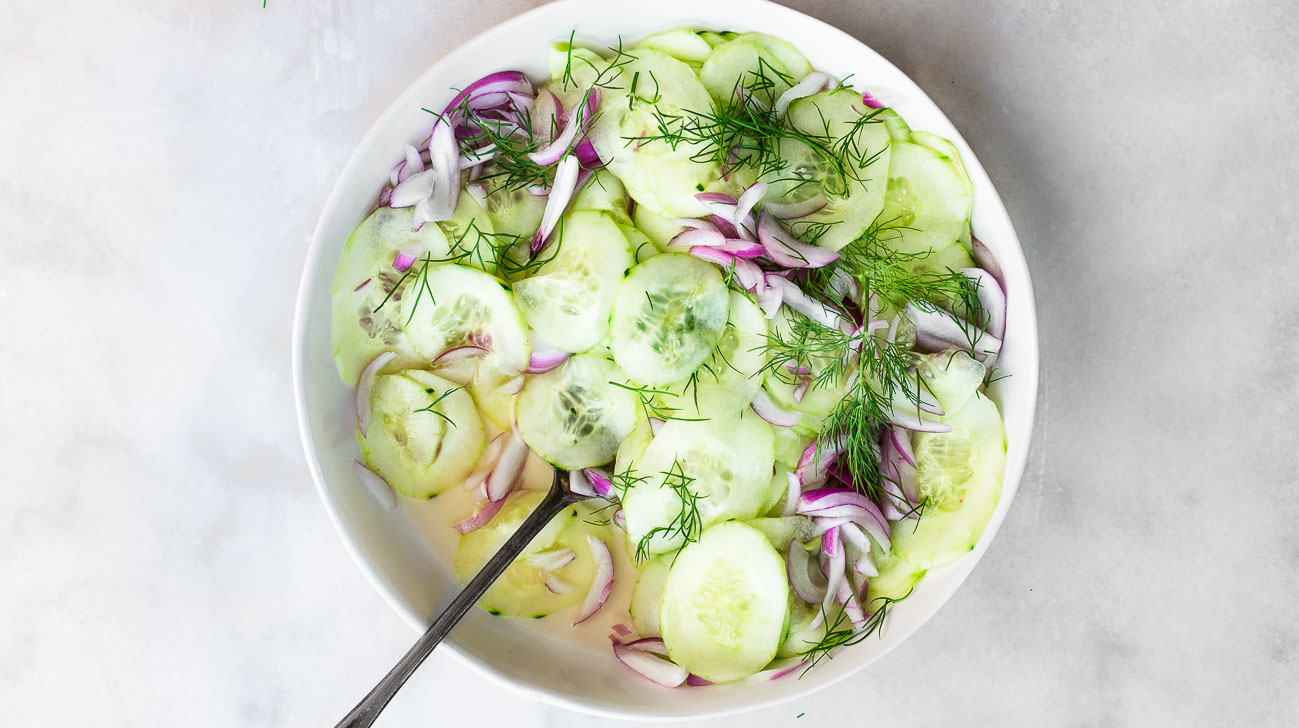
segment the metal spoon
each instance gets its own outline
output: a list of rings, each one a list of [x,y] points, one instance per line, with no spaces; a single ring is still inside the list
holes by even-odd
[[[430,653],[437,646],[540,531],[557,515],[567,507],[588,497],[571,493],[566,486],[569,473],[556,468],[551,487],[544,498],[518,529],[444,610],[437,616],[423,635],[376,686],[337,724],[336,728],[358,728],[371,726],[392,698]]]

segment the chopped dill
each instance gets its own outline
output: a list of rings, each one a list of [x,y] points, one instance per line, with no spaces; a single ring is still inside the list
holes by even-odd
[[[427,406],[413,411],[414,413],[427,412],[442,418],[454,428],[456,427],[456,423],[449,417],[435,408],[442,400],[455,392],[460,390],[460,387],[454,387],[447,390],[438,396]],[[436,392],[430,388],[425,390],[430,396]]]
[[[610,381],[609,384],[634,393],[638,396],[642,410],[646,417],[652,419],[684,421],[691,422],[704,421],[708,418],[691,418],[681,417],[676,414],[681,412],[681,408],[670,406],[655,399],[659,397],[678,397],[676,393],[667,390]]]
[[[826,634],[821,640],[799,654],[809,661],[800,676],[804,675],[824,659],[833,659],[831,652],[836,648],[858,644],[873,635],[880,635],[890,607],[906,597],[897,598],[879,597],[872,601],[880,603],[878,608],[866,617],[866,621],[859,627],[853,625],[847,616],[845,607],[841,606],[833,621],[826,615]]]
[[[703,531],[703,520],[698,508],[698,500],[707,497],[696,493],[688,487],[694,482],[695,478],[685,474],[684,469],[679,460],[675,459],[667,471],[661,473],[664,477],[662,485],[673,490],[681,501],[681,508],[668,525],[656,527],[649,530],[636,546],[635,559],[638,564],[646,561],[651,555],[648,550],[654,537],[661,535],[665,538],[670,539],[680,536],[683,540],[683,546],[697,540]]]

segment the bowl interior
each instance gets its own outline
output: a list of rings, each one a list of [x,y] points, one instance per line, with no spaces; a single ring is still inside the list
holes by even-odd
[[[1008,332],[999,366],[1011,375],[990,387],[1006,421],[1008,447],[1007,470],[1000,505],[977,549],[955,565],[930,573],[909,599],[892,611],[883,636],[843,651],[801,679],[667,692],[624,669],[616,669],[609,649],[574,644],[539,631],[525,622],[496,618],[474,609],[451,636],[450,647],[483,671],[541,699],[592,712],[641,718],[708,715],[759,707],[803,695],[853,673],[899,644],[939,609],[971,571],[993,537],[1013,499],[1024,465],[1035,405],[1038,360],[1036,322],[1028,272],[1011,222],[985,171],[948,119],[912,81],[872,50],[845,33],[796,11],[762,0],[662,0],[654,13],[627,13],[605,0],[565,0],[538,8],[495,27],[446,56],[423,75],[377,121],[349,161],[321,215],[304,270],[295,326],[294,373],[300,425],[310,468],[328,512],[360,566],[397,612],[422,632],[427,619],[456,592],[448,566],[436,560],[403,510],[384,511],[353,476],[352,463],[357,456],[350,390],[339,381],[331,355],[329,316],[333,271],[349,232],[368,212],[391,167],[402,157],[402,143],[416,143],[427,134],[430,118],[421,108],[445,105],[455,88],[497,69],[519,69],[537,81],[546,77],[546,46],[576,30],[578,39],[601,46],[613,44],[620,35],[627,46],[652,32],[673,27],[763,31],[789,40],[806,54],[816,68],[840,77],[853,74],[854,85],[897,109],[915,127],[953,139],[962,152],[975,188],[974,228],[980,239],[994,251],[1004,269],[1009,297]]]

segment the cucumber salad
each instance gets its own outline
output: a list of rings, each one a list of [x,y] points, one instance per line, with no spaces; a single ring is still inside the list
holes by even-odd
[[[416,145],[393,145],[395,164],[371,214],[351,234],[336,270],[332,316],[334,355],[342,380],[356,391],[357,476],[387,508],[407,499],[437,499],[458,578],[469,580],[541,500],[552,466],[569,472],[569,489],[588,496],[551,522],[479,603],[494,615],[598,626],[623,665],[664,687],[692,686],[802,674],[821,658],[883,630],[887,613],[931,571],[972,551],[999,503],[1006,442],[998,408],[986,394],[1005,333],[1006,303],[1000,268],[970,230],[973,188],[953,143],[910,127],[897,113],[844,79],[818,72],[792,44],[765,34],[671,30],[629,47],[584,47],[572,38],[551,44],[548,79],[505,70],[466,84],[447,105],[429,109],[429,134]]]

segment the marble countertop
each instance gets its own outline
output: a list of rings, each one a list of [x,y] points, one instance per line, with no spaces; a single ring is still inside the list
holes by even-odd
[[[307,238],[334,178],[373,118],[421,71],[464,38],[531,6],[533,2],[297,2],[56,1],[8,6],[0,40],[0,316],[0,705],[11,723],[36,726],[331,726],[414,637],[352,564],[314,493],[296,432],[288,365],[292,309]],[[854,34],[895,62],[935,97],[979,153],[1014,217],[1036,281],[1044,365],[1036,440],[1019,497],[991,550],[964,588],[919,635],[856,677],[803,701],[707,724],[711,728],[824,724],[839,717],[879,725],[1288,725],[1299,716],[1299,486],[1299,376],[1299,219],[1296,131],[1299,19],[1283,2],[830,2],[791,3]],[[447,655],[434,655],[387,712],[379,725],[597,726],[607,722],[545,706],[497,687]]]

